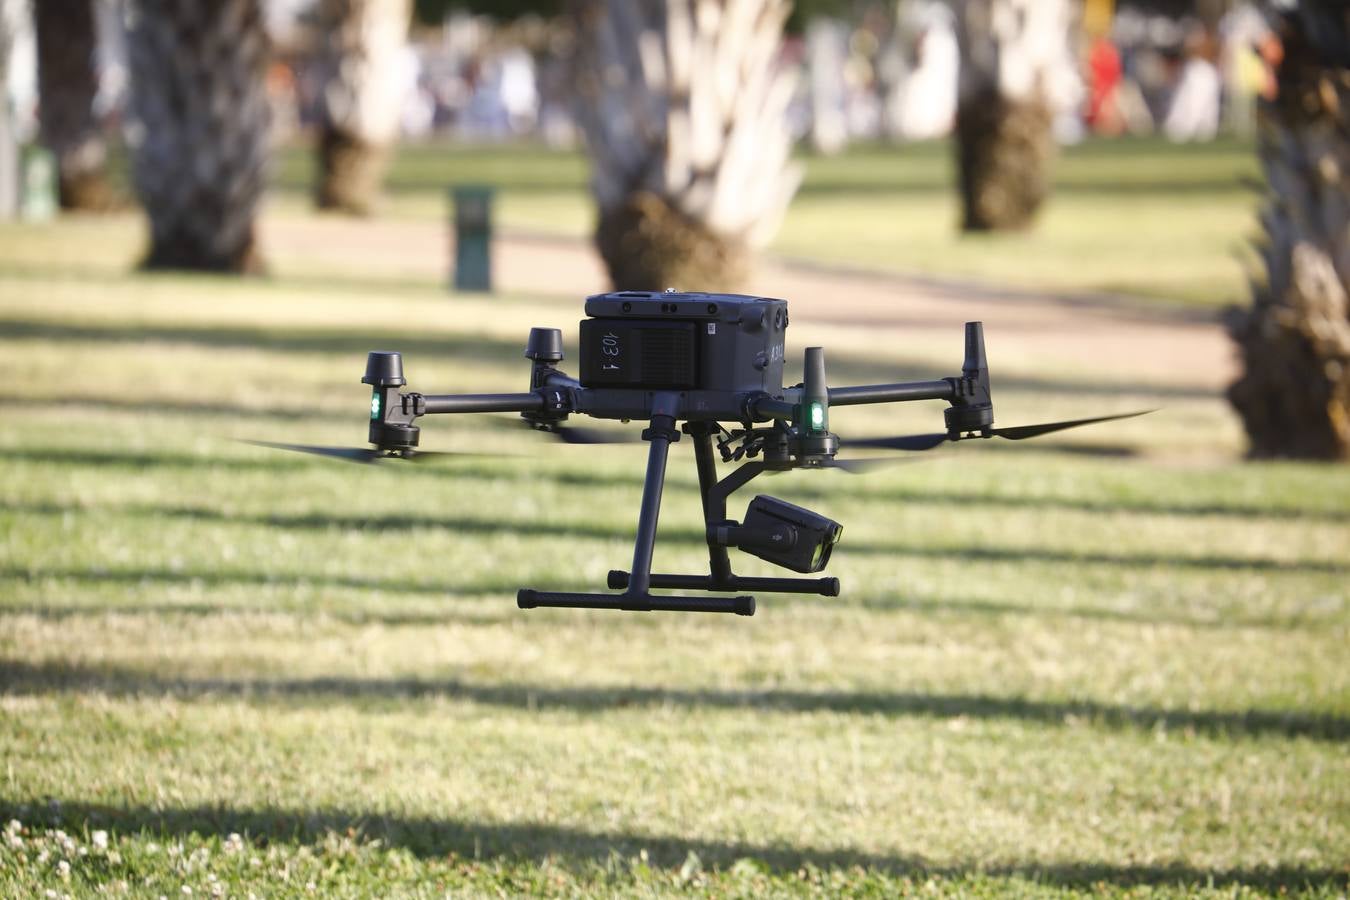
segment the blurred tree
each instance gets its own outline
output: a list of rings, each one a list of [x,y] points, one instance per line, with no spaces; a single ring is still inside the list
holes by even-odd
[[[598,205],[597,246],[617,289],[731,290],[748,276],[751,249],[771,237],[801,179],[801,167],[788,159],[791,141],[785,114],[796,76],[775,66],[789,4],[783,0],[575,0],[578,41],[575,105],[591,159],[591,187]]]
[[[40,130],[43,141],[56,158],[59,176],[59,201],[63,209],[98,210],[111,206],[112,194],[106,178],[106,145],[92,106],[98,87],[95,65],[96,35],[93,0],[43,0],[34,5],[38,70]]]
[[[1240,348],[1245,373],[1229,390],[1229,398],[1243,419],[1253,456],[1350,460],[1350,269],[1350,78],[1350,10],[1343,4],[1304,1],[1277,16],[1284,52],[1276,70],[1277,94],[1258,107],[1258,148],[1269,191],[1262,213],[1264,278],[1254,278],[1252,306],[1233,315],[1229,328]]]
[[[1077,75],[1069,44],[1073,12],[1070,0],[955,0],[961,67],[955,135],[963,210],[963,229],[974,231],[1018,229],[1028,227],[1050,191],[1051,168],[1058,149],[1053,129],[1056,110],[1076,91]]]
[[[318,8],[323,86],[320,98],[321,117],[317,202],[320,207],[362,215],[370,213],[378,196],[399,126],[405,80],[401,55],[406,46],[412,0],[320,0]]]
[[[18,30],[20,14],[24,11],[15,3],[0,0],[0,221],[5,221],[17,216],[20,199],[19,170],[19,152],[17,140],[17,125],[10,100],[9,74],[14,36]]]
[[[264,80],[270,52],[261,0],[133,0],[128,42],[132,87],[130,109],[136,120],[134,181],[150,220],[151,245],[145,267],[250,272],[261,268],[255,233],[255,220],[264,188],[268,147],[269,104]]]

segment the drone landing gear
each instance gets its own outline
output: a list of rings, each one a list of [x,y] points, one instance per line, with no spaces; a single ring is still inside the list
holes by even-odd
[[[753,616],[756,604],[753,596],[719,597],[653,596],[651,588],[672,588],[734,593],[743,590],[765,590],[839,596],[839,583],[837,578],[814,579],[738,577],[732,573],[727,548],[712,541],[711,526],[725,522],[727,497],[769,466],[762,462],[746,463],[721,482],[717,481],[712,441],[716,426],[691,422],[685,429],[693,439],[705,519],[709,529],[710,575],[651,574],[651,566],[670,444],[680,439],[675,427],[676,394],[657,394],[650,426],[643,434],[650,447],[631,572],[610,571],[607,585],[623,594],[545,592],[526,589],[518,591],[518,606],[523,609],[542,607],[661,611],[714,612]]]

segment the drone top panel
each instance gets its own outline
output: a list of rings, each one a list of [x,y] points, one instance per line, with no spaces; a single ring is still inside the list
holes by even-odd
[[[581,383],[588,388],[780,393],[782,386],[785,333],[788,321],[786,300],[729,294],[626,291],[590,296],[584,307],[589,318],[581,322]]]

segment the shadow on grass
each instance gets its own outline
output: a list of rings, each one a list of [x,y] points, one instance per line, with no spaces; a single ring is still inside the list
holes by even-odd
[[[877,873],[921,878],[930,876],[1020,879],[1068,888],[1091,888],[1098,885],[1244,886],[1273,892],[1346,886],[1346,871],[1288,865],[1235,868],[1204,868],[1181,862],[1135,865],[1091,862],[1027,863],[1008,865],[933,865],[918,856],[772,844],[680,838],[619,831],[602,831],[540,823],[498,823],[332,809],[295,810],[278,807],[244,808],[226,805],[186,807],[119,806],[56,799],[35,806],[12,799],[0,799],[0,816],[78,833],[107,828],[118,834],[141,834],[163,840],[194,836],[210,839],[236,832],[260,843],[320,844],[328,834],[353,832],[425,858],[489,859],[517,863],[609,864],[615,856],[630,860],[646,850],[648,866],[677,870],[693,852],[709,868],[724,869],[740,859],[754,859],[775,873],[790,875],[808,864],[825,870],[857,867]]]
[[[114,507],[114,514],[177,518],[218,523],[232,523],[289,529],[334,530],[363,530],[377,534],[425,529],[447,531],[459,535],[544,537],[560,539],[632,540],[633,532],[631,525],[537,519],[493,519],[469,516],[430,516],[395,514],[369,515],[344,515],[331,513],[265,514],[227,513],[207,507]],[[1215,554],[1110,553],[1063,550],[1036,547],[908,546],[895,542],[844,541],[838,546],[837,554],[904,559],[930,559],[998,563],[1042,563],[1147,568],[1334,574],[1350,573],[1350,562],[1321,559],[1288,560]],[[707,545],[703,529],[666,527],[660,531],[658,545],[689,547]],[[57,504],[5,505],[0,505],[0,511],[61,515],[89,510]],[[19,575],[29,570],[22,568],[0,568],[0,577]],[[78,577],[81,571],[76,569],[62,573],[68,577]]]
[[[104,618],[121,616],[171,619],[175,617],[290,616],[332,621],[359,627],[373,625],[388,628],[411,627],[439,627],[449,625],[499,625],[519,614],[518,608],[506,599],[507,591],[457,592],[453,598],[458,601],[474,600],[499,601],[500,613],[470,613],[460,605],[431,611],[391,610],[383,603],[366,607],[346,608],[329,605],[318,607],[207,602],[33,604],[29,605],[0,604],[0,619],[9,616],[25,616],[51,621],[63,621],[84,618]],[[589,585],[576,589],[594,588]]]
[[[275,807],[246,808],[228,805],[183,807],[120,806],[54,799],[37,806],[0,798],[0,817],[81,833],[106,828],[118,834],[142,834],[162,841],[185,837],[220,838],[235,832],[261,843],[319,844],[330,834],[356,833],[425,858],[491,859],[515,863],[609,864],[615,856],[627,860],[646,850],[648,866],[677,870],[693,852],[708,867],[724,869],[740,859],[754,859],[776,873],[789,876],[808,864],[824,870],[859,867],[876,873],[923,878],[933,876],[956,879],[967,877],[1020,879],[1068,888],[1090,889],[1101,884],[1118,885],[1247,887],[1274,892],[1345,887],[1348,875],[1342,870],[1284,865],[1266,867],[1204,868],[1182,862],[1136,865],[1085,861],[1048,863],[933,865],[919,856],[816,847],[672,837],[620,831],[603,831],[541,823],[498,823],[327,808],[298,810]]]
[[[867,499],[957,508],[989,507],[1016,510],[1036,509],[1109,514],[1123,514],[1350,523],[1350,508],[1313,509],[1234,503],[1169,503],[1160,492],[1155,497],[1105,500],[1086,497],[1022,497],[989,491],[952,493],[915,486],[897,484],[866,487]],[[136,452],[125,450],[51,448],[10,448],[3,451],[5,460],[115,468],[210,468],[289,471],[324,466],[340,468],[347,464],[300,455],[272,452],[234,458],[156,451]],[[537,482],[542,479],[565,485],[584,487],[643,487],[642,459],[635,456],[631,466],[609,473],[598,471],[540,471],[534,467],[519,468],[512,465],[485,467],[461,459],[452,466],[417,468],[419,478],[482,479]],[[837,499],[855,493],[836,480],[824,486],[818,482],[792,481],[791,492],[797,499]],[[676,468],[667,478],[667,487],[695,489],[693,475]],[[519,428],[513,419],[494,420],[480,416],[477,427],[512,431]],[[567,448],[545,441],[540,450],[565,454],[573,451],[579,460],[585,448]],[[804,479],[823,477],[817,472],[799,478]],[[1016,452],[1015,446],[998,452]]]
[[[308,353],[347,353],[354,357],[354,371],[358,375],[364,371],[365,353],[377,349],[397,349],[406,354],[424,354],[438,358],[504,363],[521,358],[525,335],[519,340],[509,340],[483,335],[429,333],[412,325],[401,329],[306,328],[254,327],[208,323],[200,325],[182,324],[102,324],[94,322],[65,323],[51,320],[4,317],[0,319],[0,332],[11,338],[26,338],[67,341],[141,344],[147,342],[182,343],[220,349],[253,349]]]
[[[7,616],[25,616],[51,621],[118,616],[139,617],[277,615],[328,619],[352,626],[379,625],[385,627],[434,627],[452,624],[499,624],[520,613],[509,599],[522,584],[515,582],[495,589],[454,590],[448,597],[452,605],[437,611],[399,611],[389,609],[383,594],[375,606],[342,607],[329,603],[321,606],[244,604],[225,602],[108,603],[95,601],[70,604],[0,604],[0,620]],[[1168,610],[1148,609],[1127,610],[1081,606],[1059,607],[1010,602],[944,598],[920,600],[850,595],[842,599],[822,599],[798,595],[761,597],[761,611],[804,605],[855,608],[932,617],[972,616],[1011,617],[1065,621],[1102,621],[1130,625],[1171,625],[1202,630],[1260,629],[1290,631],[1328,627],[1328,615],[1292,614],[1259,616],[1217,610],[1209,615],[1187,615]],[[470,600],[497,601],[501,606],[498,614],[468,614],[457,602]],[[601,584],[565,584],[549,578],[548,588],[587,591],[604,588]],[[299,587],[301,582],[268,582],[268,587]],[[410,593],[440,593],[437,589],[416,587]],[[649,621],[629,618],[626,623]]]
[[[160,400],[143,400],[132,398],[62,396],[45,398],[26,396],[0,395],[0,408],[69,411],[73,409],[92,409],[141,415],[167,415],[175,417],[222,417],[248,419],[270,419],[281,423],[294,421],[348,423],[360,420],[360,416],[349,411],[298,408],[291,406],[272,408],[247,407],[237,404],[164,399]],[[44,452],[31,457],[49,459],[51,455]],[[202,464],[206,461],[197,457],[185,457]]]
[[[435,582],[405,574],[385,576],[353,576],[322,574],[280,574],[249,571],[201,571],[145,568],[108,570],[86,568],[46,569],[11,566],[0,568],[0,580],[12,578],[31,581],[50,578],[88,584],[159,585],[179,585],[213,587],[236,585],[290,588],[345,588],[368,591],[383,591],[399,595],[430,593],[455,596],[496,594],[501,595],[514,594],[521,587],[516,576],[506,573],[495,579],[463,583]],[[596,585],[555,577],[550,579],[550,589],[565,591],[594,590]]]
[[[1327,713],[1256,709],[1225,711],[1115,705],[1089,700],[1044,700],[976,694],[934,694],[917,692],[693,689],[628,686],[567,686],[465,682],[455,679],[318,677],[306,679],[175,678],[123,667],[86,665],[61,661],[35,663],[0,659],[0,695],[31,696],[58,692],[120,697],[239,697],[252,701],[291,700],[329,705],[337,699],[354,702],[430,698],[459,700],[514,709],[598,713],[627,708],[698,708],[797,713],[826,713],[950,719],[963,718],[1033,722],[1054,727],[1085,723],[1114,730],[1161,729],[1223,737],[1270,735],[1340,742],[1350,737],[1350,719]]]

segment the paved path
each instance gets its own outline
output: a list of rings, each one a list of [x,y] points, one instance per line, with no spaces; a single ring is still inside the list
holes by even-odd
[[[751,292],[790,299],[796,322],[813,327],[873,328],[877,333],[879,354],[887,351],[885,342],[903,342],[907,352],[947,357],[959,351],[962,322],[982,319],[993,356],[996,348],[1023,369],[1049,364],[1086,372],[1100,371],[1105,376],[1218,392],[1237,375],[1232,345],[1217,321],[1144,307],[1106,297],[1067,298],[939,280],[803,263],[769,257],[761,261],[750,288]],[[448,246],[443,226],[434,222],[270,219],[265,239],[277,255],[305,259],[307,263],[390,277],[443,278],[447,270]],[[578,297],[608,289],[603,269],[588,242],[575,238],[505,233],[494,243],[496,284],[505,291]]]

